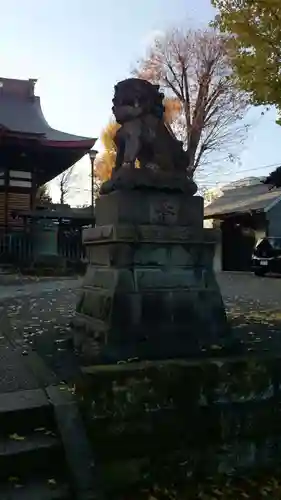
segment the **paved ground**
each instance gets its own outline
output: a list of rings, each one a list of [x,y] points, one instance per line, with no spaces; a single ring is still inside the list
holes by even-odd
[[[256,350],[266,351],[274,349],[281,352],[281,277],[274,276],[261,278],[248,273],[221,273],[218,278],[229,319],[232,325],[234,336],[244,344],[249,351]]]
[[[276,309],[280,308],[281,313],[281,276],[258,277],[250,273],[229,273],[225,272],[217,275],[217,277],[224,299],[230,304],[234,305],[237,301],[245,306],[245,311],[250,310],[250,305],[269,307],[271,309]]]
[[[75,358],[69,348],[69,324],[74,313],[80,284],[80,280],[61,279],[57,281],[45,281],[25,284],[0,287],[0,330],[4,336],[9,338],[11,345],[24,356],[24,361],[27,362],[28,354],[32,349],[43,357],[44,361],[57,373],[60,379],[72,379],[76,372]]]
[[[74,313],[80,284],[79,280],[66,280],[62,279],[57,281],[44,281],[19,285],[0,286],[0,312],[1,320],[0,325],[1,331],[7,334],[12,344],[25,356],[30,349],[35,349],[62,379],[70,379],[75,376],[76,370],[75,359],[71,353],[69,338],[70,329],[69,324]],[[247,274],[226,273],[219,275],[218,279],[226,306],[228,315],[232,325],[235,337],[241,341],[247,350],[262,350],[277,349],[281,351],[281,278],[260,278]]]

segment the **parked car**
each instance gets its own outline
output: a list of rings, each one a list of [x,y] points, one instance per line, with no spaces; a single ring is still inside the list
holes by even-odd
[[[277,273],[281,273],[281,237],[266,237],[259,240],[256,245],[253,252],[252,259],[252,269],[254,273],[258,276],[263,276],[267,273],[272,272]]]

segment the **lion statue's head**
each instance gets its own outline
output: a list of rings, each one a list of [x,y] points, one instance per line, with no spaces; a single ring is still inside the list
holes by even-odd
[[[154,85],[145,80],[136,78],[131,78],[119,82],[115,87],[115,91],[113,101],[113,106],[112,110],[118,123],[123,123],[137,117],[142,115],[151,114],[162,120],[164,113],[164,107],[163,102],[164,94],[159,91],[159,85]]]

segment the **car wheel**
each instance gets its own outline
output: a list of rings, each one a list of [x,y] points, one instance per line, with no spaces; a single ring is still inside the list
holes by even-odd
[[[259,277],[265,276],[266,272],[266,270],[262,269],[258,270],[257,270],[253,273],[257,276],[261,276]]]

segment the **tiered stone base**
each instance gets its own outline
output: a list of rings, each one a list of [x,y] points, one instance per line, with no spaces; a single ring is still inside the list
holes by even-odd
[[[199,197],[188,197],[182,193],[166,193],[155,191],[118,191],[101,197],[97,205],[97,227],[85,230],[84,237],[89,263],[77,309],[74,337],[76,347],[83,359],[83,364],[116,363],[131,360],[158,360],[170,358],[185,358],[191,355],[197,355],[222,342],[226,338],[228,331],[223,301],[213,271],[212,263],[216,239],[213,230],[203,230],[203,200]]]
[[[123,364],[107,367],[94,366],[83,368],[86,379],[83,394],[88,434],[95,451],[96,477],[109,498],[130,499],[143,499],[148,497],[139,493],[145,489],[152,491],[155,487],[155,498],[199,499],[204,498],[241,499],[280,498],[280,446],[281,426],[280,411],[281,381],[280,358],[265,354],[223,358],[219,357],[202,360],[185,360]]]

